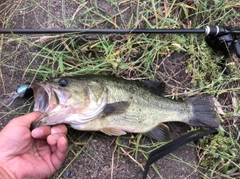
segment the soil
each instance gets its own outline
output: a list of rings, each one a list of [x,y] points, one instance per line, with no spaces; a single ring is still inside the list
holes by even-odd
[[[133,151],[128,148],[132,146],[131,141],[131,135],[129,134],[125,137],[121,138],[123,152],[120,148],[120,156],[116,147],[116,137],[110,137],[101,133],[83,132],[69,129],[69,150],[67,158],[60,170],[52,178],[58,178],[59,174],[64,173],[59,177],[64,179],[87,178],[93,178],[106,179],[110,178],[119,179],[137,179],[142,177],[142,171],[138,164],[131,159],[127,154],[129,153],[134,158]],[[5,94],[13,91],[19,86],[27,81],[32,81],[34,75],[30,74],[26,74],[22,71],[17,69],[26,69],[28,65],[30,56],[28,54],[27,47],[20,46],[16,43],[10,43],[2,48],[2,52],[1,61],[4,61],[4,57],[11,55],[14,57],[12,61],[6,61],[5,65],[0,65],[0,94]],[[156,167],[163,178],[171,179],[180,178],[201,178],[199,173],[195,169],[198,164],[197,156],[193,145],[186,145],[160,160],[155,163]],[[82,22],[79,20],[69,23],[69,27],[64,27],[55,19],[40,8],[35,8],[32,1],[25,1],[25,7],[28,7],[26,11],[20,9],[19,16],[13,16],[9,25],[12,28],[29,28],[33,29],[46,28],[85,28],[87,22]],[[165,74],[170,75],[174,74],[179,73],[169,84],[177,86],[178,82],[188,85],[190,78],[185,71],[187,56],[181,53],[174,53],[163,62],[168,64],[168,69],[164,69]],[[51,0],[47,1],[43,1],[37,0],[36,2],[41,4],[45,8],[49,10],[56,18],[63,20],[62,13],[65,13],[66,18],[72,17],[79,5],[73,1],[65,2],[64,12],[62,10],[62,1]],[[17,116],[32,111],[29,107],[31,100],[21,99],[17,99],[9,109],[3,108],[0,109],[2,116],[0,122],[1,129],[6,125],[8,121]],[[105,15],[105,13],[117,13],[118,11],[115,7],[111,6],[107,1],[102,0],[96,1],[92,0],[88,2],[88,6],[99,6],[99,12]],[[189,126],[179,123],[168,124],[171,128],[171,138],[176,138],[187,132]],[[117,19],[117,24],[126,23],[136,9],[134,3],[129,9],[125,11],[121,19]],[[143,164],[147,161],[140,151],[135,159],[138,163]],[[159,178],[155,171],[151,168],[149,174],[149,178],[155,179]],[[150,139],[144,137],[140,142],[146,144],[151,143]],[[113,27],[108,23],[99,23],[99,27]],[[36,59],[33,66],[41,63],[41,59]],[[15,7],[18,1],[12,1]],[[13,110],[17,111],[14,113],[7,113]],[[157,77],[161,82],[167,79],[161,79]],[[0,26],[5,27],[2,21]],[[121,6],[122,10],[127,6]],[[36,51],[39,49],[28,49]],[[93,138],[88,142],[89,137]],[[0,0],[0,5],[4,2]],[[161,66],[158,70],[163,70]],[[82,13],[83,9],[78,12]],[[9,68],[12,66],[17,68]],[[65,170],[66,166],[70,166]],[[171,88],[166,89],[171,91]]]

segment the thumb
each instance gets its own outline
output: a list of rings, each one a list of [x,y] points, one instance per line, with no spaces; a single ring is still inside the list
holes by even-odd
[[[32,122],[34,122],[42,113],[38,111],[34,112],[32,112],[28,114],[12,119],[10,123],[12,124],[10,125],[18,125],[25,126],[29,128],[30,128]]]

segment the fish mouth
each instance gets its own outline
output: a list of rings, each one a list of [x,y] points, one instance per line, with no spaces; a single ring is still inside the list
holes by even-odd
[[[35,83],[33,87],[34,97],[35,102],[34,105],[34,109],[32,110],[37,111],[39,111],[43,113],[47,111],[48,111],[50,102],[50,99],[52,91],[49,84],[48,83],[46,84],[36,83],[36,85]]]
[[[34,111],[39,111],[43,113],[52,111],[53,110],[58,106],[60,105],[64,105],[68,102],[67,101],[71,95],[68,91],[61,89],[55,88],[48,83],[35,83],[33,87],[34,97],[35,101],[34,106]]]
[[[55,88],[48,83],[37,83],[33,85],[34,98],[35,102],[34,103],[34,107],[33,111],[38,111],[42,112],[42,114],[36,121],[32,123],[31,128],[32,129],[45,125],[47,125],[49,121],[45,119],[44,118],[56,108],[60,108],[66,104],[70,96],[71,96],[69,92]]]

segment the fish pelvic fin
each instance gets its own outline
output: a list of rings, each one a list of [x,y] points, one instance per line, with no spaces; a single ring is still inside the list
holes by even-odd
[[[201,126],[213,128],[218,128],[220,123],[220,121],[216,116],[214,101],[213,97],[210,95],[204,94],[206,95],[201,95],[196,97],[190,98],[187,100],[186,101],[192,110],[192,116],[191,116],[189,121],[185,122],[189,125],[194,126]]]
[[[119,136],[127,134],[126,133],[126,132],[118,128],[110,127],[107,127],[100,129],[100,131],[110,136]]]
[[[149,131],[143,134],[158,141],[166,141],[170,140],[170,136],[169,127],[166,125],[162,123],[159,123],[158,125]]]

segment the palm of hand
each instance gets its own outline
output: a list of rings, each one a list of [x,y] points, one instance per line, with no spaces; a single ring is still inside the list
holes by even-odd
[[[64,138],[66,131],[66,126],[60,126],[63,132],[64,133],[57,133],[49,127],[42,127],[41,132],[40,130],[41,135],[37,135],[41,138],[33,138],[31,131],[29,129],[31,123],[27,124],[23,124],[15,121],[11,121],[0,133],[0,146],[4,146],[0,150],[0,162],[18,178],[47,178],[51,176],[60,166],[65,158],[67,151],[67,147],[66,138]]]

